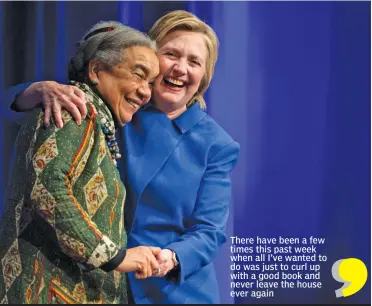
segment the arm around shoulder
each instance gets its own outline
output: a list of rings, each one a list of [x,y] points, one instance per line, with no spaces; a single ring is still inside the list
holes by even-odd
[[[40,82],[20,84],[9,89],[7,93],[6,102],[10,109],[17,112],[22,112],[34,109],[34,108],[43,106],[45,111],[44,124],[48,127],[52,116],[56,125],[60,128],[64,125],[61,116],[61,108],[65,109],[72,114],[76,122],[80,123],[82,119],[84,119],[87,113],[85,94],[80,89],[75,86],[60,84],[54,81],[44,81]],[[21,118],[21,115],[16,116]],[[17,117],[12,115],[11,117]]]

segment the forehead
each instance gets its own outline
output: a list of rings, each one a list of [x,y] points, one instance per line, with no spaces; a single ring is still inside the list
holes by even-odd
[[[158,58],[155,51],[150,48],[142,46],[133,46],[123,50],[124,58],[124,65],[132,69],[138,67],[143,67],[148,69],[153,74],[158,74],[159,64]]]
[[[203,33],[177,30],[170,33],[166,35],[160,44],[160,50],[168,48],[173,48],[191,55],[206,59],[207,55],[207,50],[205,36]]]

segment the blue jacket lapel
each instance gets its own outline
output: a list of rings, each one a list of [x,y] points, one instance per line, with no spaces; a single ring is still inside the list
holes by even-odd
[[[184,134],[198,123],[206,114],[200,108],[198,103],[193,104],[188,110],[172,121],[163,113],[156,109],[149,103],[134,115],[132,121],[125,126],[123,130],[124,134],[124,150],[123,154],[124,170],[124,179],[127,190],[126,211],[126,225],[130,226],[134,217],[136,206],[145,188],[174,151],[178,144]]]
[[[131,205],[136,204],[144,189],[151,179],[166,161],[177,145],[182,135],[174,128],[174,124],[166,115],[151,107],[138,111],[133,118],[131,123],[127,125],[124,131],[125,151],[126,151],[124,156],[126,165],[127,177],[127,181],[135,193],[130,196]]]

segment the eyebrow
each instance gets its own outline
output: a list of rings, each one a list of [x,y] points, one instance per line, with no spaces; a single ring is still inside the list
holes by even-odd
[[[136,69],[140,69],[144,71],[146,75],[149,75],[150,71],[150,69],[146,66],[143,64],[139,63],[134,66],[135,71]]]
[[[189,54],[189,58],[194,59],[192,60],[197,60],[203,63],[204,63],[203,59],[199,56],[195,54],[191,54],[190,56]],[[169,46],[169,47],[164,49],[164,52],[169,51],[170,51],[174,52],[178,54],[180,53],[178,49],[174,48],[176,47]]]
[[[201,62],[204,62],[201,57],[200,57],[196,55],[190,55],[190,58],[194,60],[197,60]]]

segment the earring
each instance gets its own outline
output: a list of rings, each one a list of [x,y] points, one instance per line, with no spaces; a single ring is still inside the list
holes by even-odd
[[[98,83],[98,81],[96,80],[91,80],[91,84],[93,85],[97,85]]]

